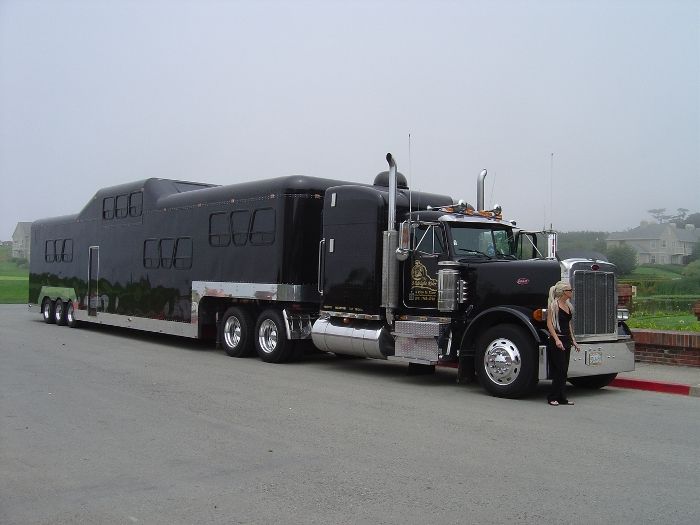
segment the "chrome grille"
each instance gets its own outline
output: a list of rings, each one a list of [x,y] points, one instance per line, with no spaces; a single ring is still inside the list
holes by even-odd
[[[572,282],[574,291],[574,331],[576,335],[584,336],[591,335],[615,334],[617,330],[615,276],[610,272],[577,270],[573,272]]]

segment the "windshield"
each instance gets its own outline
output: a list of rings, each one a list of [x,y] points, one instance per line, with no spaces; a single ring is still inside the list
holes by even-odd
[[[448,227],[450,234],[450,242],[455,258],[459,260],[464,259],[482,258],[491,259],[516,259],[516,249],[512,229],[506,228],[495,228],[491,225],[471,224],[452,224]]]

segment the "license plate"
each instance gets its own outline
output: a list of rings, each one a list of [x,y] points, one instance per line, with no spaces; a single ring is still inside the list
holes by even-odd
[[[586,351],[585,360],[586,365],[591,366],[598,366],[602,364],[603,358],[602,351]]]

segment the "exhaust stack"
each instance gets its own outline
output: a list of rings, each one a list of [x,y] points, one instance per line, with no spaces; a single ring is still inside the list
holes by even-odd
[[[484,211],[484,181],[487,174],[487,170],[483,169],[479,175],[477,182],[477,211]]]
[[[387,229],[384,233],[383,238],[382,273],[382,302],[381,306],[386,309],[386,320],[388,324],[393,324],[394,320],[393,310],[398,306],[398,282],[399,278],[398,273],[399,267],[396,254],[398,246],[398,233],[396,230],[396,203],[397,181],[397,169],[396,164],[391,153],[387,153],[386,159],[390,167],[389,175],[388,202],[388,220]]]

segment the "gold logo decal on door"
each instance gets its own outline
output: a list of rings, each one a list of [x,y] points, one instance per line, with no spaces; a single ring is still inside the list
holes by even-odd
[[[411,287],[409,299],[413,301],[435,301],[437,298],[437,279],[431,277],[425,265],[419,261],[416,260],[411,270]]]

